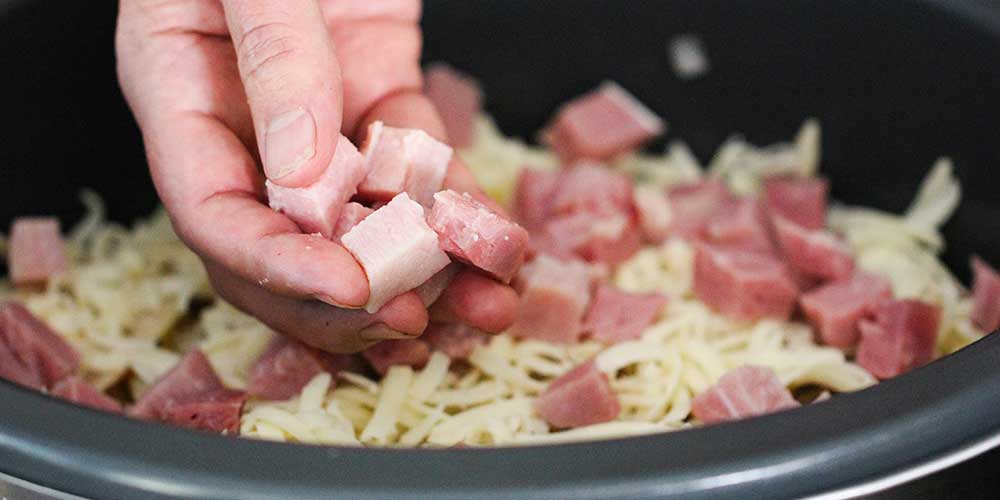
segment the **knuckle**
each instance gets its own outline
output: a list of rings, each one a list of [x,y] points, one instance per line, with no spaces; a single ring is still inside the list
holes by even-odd
[[[245,79],[268,90],[283,86],[285,82],[285,70],[290,60],[296,58],[303,46],[298,34],[289,24],[281,22],[264,22],[252,26],[242,35],[237,45],[237,52],[239,59],[239,65]]]

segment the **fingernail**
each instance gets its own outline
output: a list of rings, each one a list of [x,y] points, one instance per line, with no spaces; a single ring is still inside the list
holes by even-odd
[[[362,306],[346,304],[338,301],[332,297],[327,295],[317,294],[312,296],[317,300],[318,300],[332,306],[344,309],[360,309]]]
[[[359,331],[359,337],[363,340],[371,341],[376,340],[405,339],[413,338],[414,337],[391,329],[385,325],[378,322]]]
[[[304,109],[298,109],[273,118],[267,125],[265,133],[264,150],[264,168],[266,176],[270,179],[278,179],[292,173],[304,163],[313,157],[315,153],[316,130],[313,116]]]

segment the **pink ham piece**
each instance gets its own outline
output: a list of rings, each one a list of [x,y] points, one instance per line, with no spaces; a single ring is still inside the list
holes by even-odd
[[[251,367],[249,371],[247,393],[259,399],[270,400],[286,400],[298,395],[303,387],[317,375],[326,372],[334,375],[352,366],[352,356],[344,354],[334,354],[323,352],[280,334],[273,339],[263,353]]]
[[[973,283],[973,305],[971,316],[973,323],[984,332],[990,333],[1000,328],[1000,274],[983,260],[974,256],[970,261],[974,276]]]
[[[428,343],[420,339],[402,339],[398,340],[384,340],[363,351],[362,355],[369,363],[375,371],[381,375],[385,375],[391,366],[399,365],[417,368],[423,367],[429,359],[431,351]]]
[[[234,434],[238,432],[241,409],[247,395],[243,392],[226,389],[203,353],[196,349],[187,353],[178,364],[153,384],[127,413],[133,417],[148,420],[154,420],[202,430]]]
[[[23,217],[15,219],[12,225],[8,251],[8,267],[10,279],[15,285],[36,284],[43,284],[51,278],[66,271],[69,267],[60,233],[59,220],[53,217]]]
[[[825,280],[834,280],[850,276],[854,269],[854,260],[849,247],[831,233],[821,229],[809,230],[780,216],[772,217],[777,241],[788,262],[796,272],[806,277]]]
[[[602,165],[590,162],[581,162],[571,167],[565,169],[559,179],[557,188],[554,192],[552,209],[557,213],[585,213],[599,215],[631,214],[632,208],[632,183],[629,178]]]
[[[389,300],[421,285],[450,263],[449,257],[439,248],[438,236],[425,221],[423,208],[404,192],[393,198],[391,202],[377,210],[362,221],[341,238],[343,246],[354,256],[366,273],[370,287],[370,296],[365,308],[369,313],[375,313]]]
[[[122,409],[121,405],[118,401],[102,392],[92,385],[81,378],[76,376],[69,376],[55,383],[50,392],[51,395],[68,401],[76,404],[112,413],[121,413]]]
[[[422,130],[390,127],[380,122],[374,122],[369,126],[368,135],[362,149],[367,165],[368,174],[357,188],[359,196],[370,201],[388,201],[404,191],[422,205],[429,207],[433,202],[433,194],[441,189],[447,169],[453,153],[452,148],[432,137]]]
[[[539,228],[548,220],[552,213],[552,201],[555,195],[561,176],[561,171],[551,170],[542,170],[526,167],[520,171],[515,190],[512,206],[512,214],[519,223],[526,228],[533,231]]]
[[[728,372],[720,378],[716,385],[694,398],[692,402],[692,414],[702,423],[711,424],[742,419],[799,407],[800,405],[793,397],[789,390],[781,383],[772,369],[759,366],[745,365]]]
[[[583,322],[583,331],[590,334],[591,338],[607,344],[612,344],[623,341],[639,338],[643,332],[660,314],[668,302],[665,296],[656,293],[646,294],[638,294],[626,292],[610,285],[600,285],[591,302],[590,308]]]
[[[637,215],[638,225],[646,241],[653,243],[661,243],[668,237],[672,216],[669,202],[660,190],[650,186],[636,186],[633,193],[633,202]]]
[[[859,334],[858,324],[861,319],[873,313],[877,306],[892,297],[891,285],[883,279],[866,273],[856,273],[850,278],[829,283],[809,291],[800,297],[800,306],[808,320],[818,332],[820,339],[824,344],[844,349],[852,348],[857,342]]]
[[[356,202],[349,202],[343,208],[334,228],[331,239],[339,243],[343,235],[350,231],[355,226],[375,211],[373,209],[366,207]]]
[[[318,180],[309,186],[298,188],[291,188],[278,185],[267,180],[266,184],[269,204],[273,209],[283,213],[295,222],[305,233],[318,233],[327,238],[332,238],[341,210],[354,194],[359,183],[365,178],[366,172],[364,159],[350,141],[341,135],[333,159]]]
[[[428,224],[437,233],[441,247],[444,251],[459,260],[482,270],[504,283],[509,283],[524,261],[525,253],[529,238],[527,231],[517,224],[502,216],[475,200],[468,194],[460,194],[454,191],[447,190],[434,194],[434,204],[428,217]]]
[[[755,252],[773,253],[775,249],[769,233],[765,212],[757,200],[745,198],[722,203],[708,220],[705,226],[705,238],[716,245]]]
[[[425,307],[428,307],[438,300],[438,299],[451,283],[455,276],[463,267],[461,263],[452,262],[414,290],[419,295],[421,300]]]
[[[876,308],[874,320],[862,320],[859,325],[861,335],[856,358],[857,363],[875,376],[881,379],[891,378],[928,363],[934,358],[936,341],[941,315],[939,307],[916,300],[909,299],[885,301]]]
[[[585,263],[574,260],[563,260],[543,254],[523,266],[515,282],[515,288],[520,292],[521,298],[518,316],[509,331],[514,337],[531,338],[558,343],[571,343],[577,341],[581,334],[581,323],[590,299],[591,288],[594,277],[591,267]]]
[[[826,201],[828,189],[828,183],[825,179],[793,177],[774,177],[764,180],[764,196],[765,202],[772,215],[777,215],[785,218],[807,229],[814,230],[823,228],[825,224]]]
[[[784,264],[770,255],[720,248],[705,244],[696,244],[693,290],[696,296],[711,307],[723,314],[737,320],[754,320],[765,317],[788,319],[794,307],[799,290]]]
[[[440,351],[453,360],[467,359],[478,345],[485,345],[490,335],[466,325],[458,323],[431,323],[419,339],[427,343],[432,351]]]
[[[424,75],[424,92],[438,110],[451,143],[455,148],[463,148],[471,145],[475,137],[475,121],[481,110],[482,104],[482,93],[478,84],[473,78],[443,63],[436,63],[426,69]]]
[[[565,258],[581,257],[589,262],[604,263],[614,265],[626,260],[642,247],[642,237],[634,222],[625,214],[595,215],[581,212],[557,217],[550,220],[532,242],[536,250]]]
[[[671,225],[669,235],[689,239],[698,239],[703,238],[706,227],[716,213],[723,209],[731,206],[735,198],[721,181],[714,179],[674,186],[668,189],[667,195],[671,210]]]
[[[24,386],[40,390],[51,386],[74,372],[79,364],[79,354],[61,337],[18,302],[8,301],[0,304],[0,377]]]
[[[551,382],[544,392],[535,400],[535,411],[551,426],[562,429],[580,427],[614,420],[621,411],[620,404],[610,385],[607,375],[601,372],[594,361],[590,360],[578,366]]]
[[[665,126],[662,120],[619,85],[607,81],[597,89],[565,104],[558,110],[553,120],[541,134],[541,141],[552,148],[565,163],[582,158],[598,160],[605,160],[634,149],[651,139],[663,133]]]

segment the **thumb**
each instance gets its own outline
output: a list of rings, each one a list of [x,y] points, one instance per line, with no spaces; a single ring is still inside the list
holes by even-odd
[[[317,0],[223,0],[227,24],[237,53],[239,70],[251,111],[265,174],[272,181],[285,186],[296,187],[312,184],[325,169],[335,150],[342,120],[342,89],[338,62]]]

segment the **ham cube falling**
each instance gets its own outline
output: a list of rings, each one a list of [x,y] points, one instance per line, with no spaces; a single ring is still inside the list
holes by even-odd
[[[402,339],[398,340],[384,340],[363,351],[362,355],[377,373],[384,376],[392,366],[400,365],[418,368],[423,367],[429,359],[431,352],[428,343],[420,339]]]
[[[984,332],[989,333],[1000,328],[1000,273],[983,260],[974,256],[971,260],[971,266],[973,270],[973,305],[971,316],[973,323]]]
[[[283,213],[295,222],[305,233],[318,233],[327,238],[331,238],[334,234],[337,222],[343,208],[355,193],[358,185],[365,177],[366,173],[364,159],[350,141],[341,135],[332,160],[318,180],[306,187],[292,188],[281,186],[269,181],[266,182],[269,205],[273,209]]]
[[[845,349],[851,348],[857,343],[859,335],[858,323],[863,318],[874,313],[876,307],[892,297],[891,285],[884,279],[865,273],[857,273],[847,279],[832,282],[809,291],[800,297],[800,307],[814,328],[818,331],[820,339],[824,344]]]
[[[24,217],[16,219],[12,225],[8,251],[8,268],[11,281],[16,285],[33,284],[43,284],[53,277],[68,270],[68,263],[60,233],[59,220],[53,217]]]
[[[764,185],[764,195],[765,203],[772,215],[778,215],[807,229],[814,230],[823,228],[825,224],[826,201],[828,189],[828,183],[825,179],[794,177],[773,177],[765,180]]]
[[[862,320],[859,325],[861,336],[856,359],[858,364],[880,379],[891,378],[928,363],[934,358],[936,342],[941,316],[941,308],[916,300],[909,299],[887,301],[876,307],[874,320]]]
[[[401,193],[367,217],[341,238],[343,246],[354,256],[366,273],[370,287],[370,296],[365,308],[369,313],[375,313],[389,300],[422,284],[450,263],[449,257],[439,247],[438,236],[425,221],[423,208],[405,193]]]
[[[606,160],[639,147],[645,142],[662,134],[665,129],[664,122],[623,88],[612,82],[606,82],[597,89],[565,104],[558,110],[553,120],[541,134],[541,141],[552,148],[565,163],[580,159]]]
[[[799,290],[784,264],[770,255],[736,250],[718,248],[705,244],[696,244],[693,292],[699,299],[721,313],[736,320],[755,320],[765,317],[787,320],[793,310]]]
[[[515,287],[520,292],[521,298],[518,317],[509,331],[514,337],[531,338],[557,343],[571,343],[578,340],[581,334],[581,323],[590,299],[591,286],[595,276],[590,266],[583,262],[575,260],[563,260],[543,254],[523,266],[515,283]]]
[[[477,82],[471,77],[443,63],[437,63],[428,67],[424,73],[424,93],[436,107],[441,117],[452,146],[462,148],[472,145],[475,135],[475,121],[481,111],[482,103],[482,92]]]
[[[362,149],[367,165],[367,175],[358,187],[359,196],[370,201],[386,201],[405,191],[413,199],[425,207],[430,207],[433,202],[433,194],[441,189],[452,154],[452,148],[432,137],[422,130],[398,128],[386,126],[381,122],[374,122],[369,126],[368,135]]]
[[[0,304],[0,377],[27,387],[39,390],[50,387],[58,381],[72,374],[79,367],[80,357],[73,347],[20,303],[8,301]]]
[[[773,221],[777,241],[788,262],[795,271],[809,278],[832,280],[848,277],[854,272],[854,260],[849,247],[831,233],[821,229],[809,230],[780,216],[774,216]]]
[[[248,376],[247,393],[257,398],[267,400],[287,400],[299,394],[302,388],[318,374],[326,372],[334,375],[353,366],[353,359],[350,355],[326,353],[284,336],[280,335],[275,337],[257,360],[250,368]]]
[[[493,211],[467,194],[461,194],[447,189],[434,195],[434,204],[428,217],[428,224],[437,233],[442,249],[460,261],[467,263],[488,273],[503,283],[509,283],[523,262],[529,238],[527,231],[515,223]]]
[[[556,428],[562,429],[580,427],[614,420],[621,411],[620,403],[609,382],[607,375],[601,372],[594,361],[590,360],[576,367],[553,381],[535,401],[535,410],[547,423]]]
[[[590,334],[591,338],[607,344],[615,343],[639,338],[645,329],[656,320],[667,304],[667,298],[658,293],[640,294],[626,292],[609,285],[601,285],[597,289],[583,324],[583,331]]]
[[[121,413],[122,409],[121,405],[118,401],[102,392],[92,385],[81,378],[76,376],[69,376],[57,382],[52,388],[49,393],[53,396],[63,399],[70,402],[95,409],[113,413]]]
[[[331,238],[333,241],[340,242],[342,237],[354,227],[369,215],[375,211],[356,202],[349,202],[343,208],[334,228]]]
[[[716,385],[694,398],[692,402],[692,414],[701,422],[709,424],[742,419],[794,408],[800,406],[788,390],[780,381],[772,369],[759,366],[745,365],[728,372],[720,378]]]

